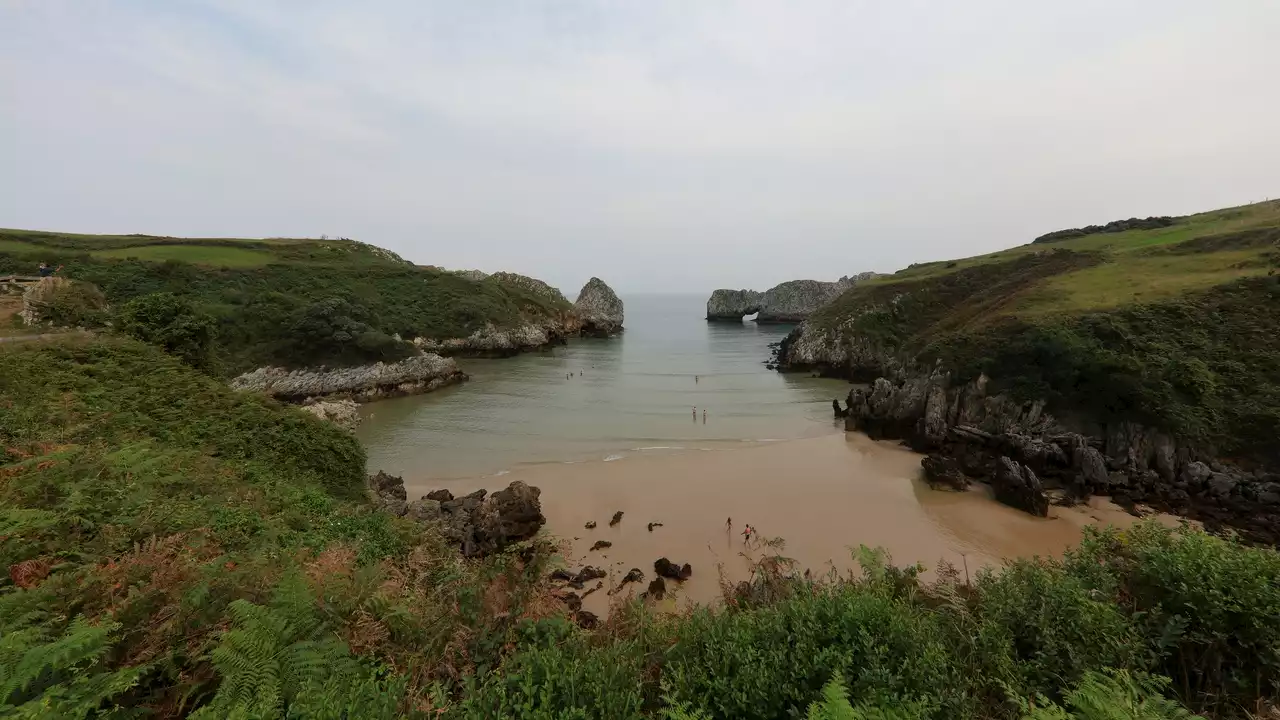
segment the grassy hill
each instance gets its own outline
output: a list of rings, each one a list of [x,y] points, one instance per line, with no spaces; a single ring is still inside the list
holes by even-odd
[[[114,306],[152,293],[171,293],[190,300],[216,318],[219,328],[216,352],[222,372],[230,374],[266,364],[292,366],[347,365],[402,357],[412,349],[395,339],[464,337],[489,324],[505,329],[530,322],[555,322],[571,310],[567,301],[499,280],[471,280],[446,271],[418,267],[381,248],[349,240],[269,239],[190,239],[144,236],[81,235],[21,230],[0,230],[0,274],[34,274],[39,262],[65,266],[60,275],[97,284]]]
[[[1280,462],[1280,299],[1280,200],[1171,219],[1168,227],[1095,233],[1026,245],[982,256],[915,265],[892,275],[862,283],[813,314],[792,345],[805,335],[824,347],[810,358],[792,358],[794,364],[836,365],[831,370],[863,377],[884,371],[883,360],[894,358],[929,366],[939,360],[963,379],[986,373],[1001,388],[1026,399],[1045,398],[1057,413],[1097,421],[1120,419],[1140,421],[1207,444],[1244,461]],[[878,361],[845,361],[840,348],[870,344]]]

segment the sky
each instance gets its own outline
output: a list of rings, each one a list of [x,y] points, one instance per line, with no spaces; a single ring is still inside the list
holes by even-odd
[[[703,292],[720,287],[765,289],[784,280],[901,269],[911,263],[968,256],[1021,244],[1049,230],[1152,214],[1185,214],[1280,196],[1280,3],[1273,0],[967,0],[961,4],[914,0],[675,0],[503,2],[498,0],[0,0],[0,227],[215,237],[350,237],[388,248],[419,264],[533,274],[573,294],[592,274],[626,292]]]

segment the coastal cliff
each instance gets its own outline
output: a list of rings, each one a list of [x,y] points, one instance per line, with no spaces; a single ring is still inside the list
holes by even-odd
[[[900,438],[929,455],[924,469],[931,482],[955,486],[977,477],[991,482],[999,499],[1037,514],[1046,512],[1050,496],[1067,503],[1094,494],[1111,494],[1127,505],[1138,502],[1235,529],[1257,542],[1280,543],[1280,331],[1280,203],[1272,202],[1180,218],[1151,228],[1095,232],[965,260],[924,264],[852,289],[815,312],[779,345],[777,361],[781,370],[804,370],[869,384],[850,393],[842,409],[848,427],[877,437]]]
[[[592,277],[583,287],[575,302],[575,310],[582,325],[581,330],[583,335],[606,337],[616,334],[623,329],[624,315],[623,302],[609,286],[597,277]]]
[[[877,273],[865,272],[852,276],[846,276],[835,282],[828,282],[812,280],[795,280],[782,283],[766,291],[720,289],[713,292],[707,303],[707,320],[740,321],[747,315],[757,314],[756,322],[796,323],[803,320],[816,310],[859,282],[876,277]]]

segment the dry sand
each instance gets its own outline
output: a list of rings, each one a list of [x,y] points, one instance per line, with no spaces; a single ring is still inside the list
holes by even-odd
[[[862,544],[887,548],[898,566],[918,562],[932,569],[941,559],[971,571],[1015,557],[1060,554],[1080,539],[1082,527],[1093,524],[1132,525],[1133,517],[1101,498],[1082,508],[1052,508],[1050,519],[1037,518],[994,502],[982,485],[963,493],[931,490],[920,478],[920,456],[894,443],[872,441],[859,433],[819,437],[740,448],[629,456],[620,461],[525,466],[503,476],[451,481],[445,485],[457,495],[482,487],[493,491],[517,479],[539,488],[548,531],[566,541],[566,560],[571,570],[589,563],[612,573],[600,591],[586,598],[585,607],[599,614],[608,611],[609,591],[633,566],[644,571],[646,582],[628,586],[619,597],[644,591],[658,557],[693,565],[693,576],[680,590],[678,602],[710,602],[720,597],[717,564],[733,582],[747,577],[748,558],[761,555],[761,544],[745,545],[740,531],[749,523],[764,537],[784,538],[784,554],[817,573],[854,568],[850,549]],[[429,483],[409,483],[411,499],[440,486]],[[612,548],[593,552],[588,549],[597,539],[613,542]],[[607,524],[618,509],[625,515],[615,528]],[[598,523],[594,530],[583,529],[588,520]],[[649,522],[663,523],[649,532]]]

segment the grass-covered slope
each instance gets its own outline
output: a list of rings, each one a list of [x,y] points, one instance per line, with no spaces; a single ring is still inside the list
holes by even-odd
[[[70,339],[0,347],[0,587],[0,717],[46,718],[464,719],[537,718],[776,720],[801,716],[825,695],[833,717],[926,719],[1134,717],[1087,711],[1090,704],[1113,712],[1142,701],[1148,719],[1176,718],[1165,695],[1223,718],[1262,713],[1280,685],[1280,555],[1194,532],[1172,532],[1152,523],[1123,535],[1097,534],[1063,562],[1034,560],[969,580],[945,567],[931,584],[865,550],[862,575],[810,579],[792,576],[776,542],[754,549],[760,560],[753,582],[726,590],[727,606],[666,615],[626,605],[597,632],[578,629],[546,589],[548,546],[536,541],[484,560],[463,560],[431,529],[373,511],[362,499],[363,454],[354,438],[300,411],[256,396],[239,394],[153,347],[124,339]]]
[[[825,364],[856,374],[879,373],[890,358],[931,366],[937,359],[964,378],[985,372],[1002,388],[1026,398],[1046,398],[1059,414],[1074,414],[1092,421],[1135,420],[1208,444],[1227,455],[1277,462],[1280,457],[1280,306],[1280,202],[1270,202],[1173,219],[1168,227],[1088,234],[960,260],[923,264],[860,284],[815,313],[789,345],[792,365]],[[841,351],[856,345],[863,353]]]
[[[393,339],[464,337],[488,325],[506,329],[532,322],[556,322],[572,310],[567,301],[499,280],[475,281],[447,271],[418,267],[381,248],[349,240],[243,240],[84,235],[0,229],[0,274],[34,275],[39,262],[65,266],[60,275],[97,284],[114,306],[150,293],[172,293],[191,300],[219,321],[217,354],[223,371],[231,374],[266,364],[293,366],[354,364],[401,357],[411,349]]]

